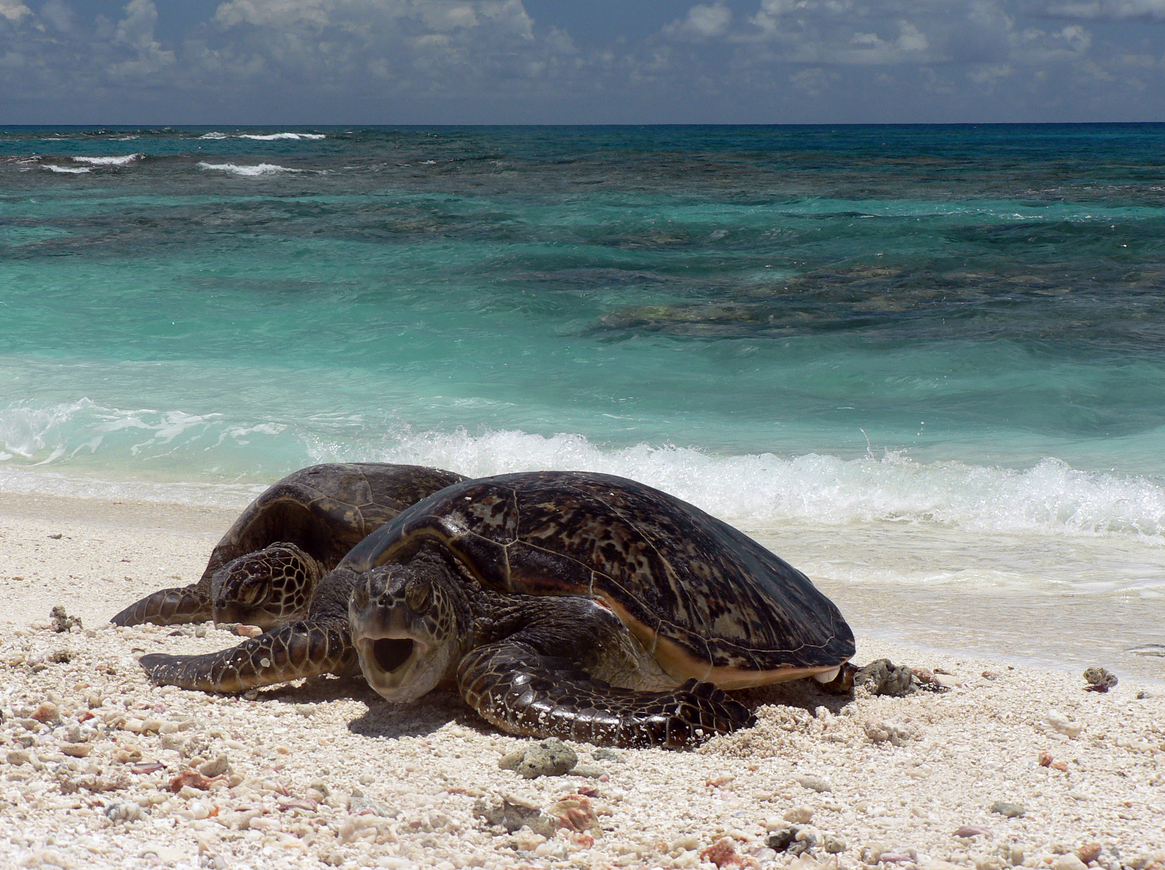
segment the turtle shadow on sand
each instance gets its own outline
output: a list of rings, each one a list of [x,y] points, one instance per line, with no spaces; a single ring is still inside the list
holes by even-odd
[[[796,707],[812,713],[820,707],[826,707],[834,716],[839,715],[846,706],[854,701],[856,695],[851,691],[839,694],[823,689],[820,684],[813,680],[802,679],[739,690],[732,693],[736,700],[755,712],[762,706]]]
[[[251,702],[292,705],[297,708],[329,704],[345,700],[354,700],[366,706],[365,712],[348,722],[347,729],[358,736],[381,738],[420,737],[436,732],[451,721],[460,720],[469,726],[471,718],[470,713],[456,693],[437,691],[426,697],[425,702],[417,704],[393,704],[385,702],[361,677],[339,677],[332,675],[318,675],[293,683],[286,683],[249,691],[245,696]]]
[[[350,699],[361,700],[377,698],[362,677],[322,674],[291,683],[284,683],[249,691],[244,695],[248,700],[266,703],[284,703],[298,706],[331,704],[338,701]]]
[[[420,737],[435,733],[455,720],[469,727],[490,727],[472,715],[470,711],[455,691],[437,690],[426,696],[424,702],[395,704],[386,702],[370,688],[358,698],[367,706],[365,713],[348,723],[348,729],[351,733],[365,737],[381,738]]]

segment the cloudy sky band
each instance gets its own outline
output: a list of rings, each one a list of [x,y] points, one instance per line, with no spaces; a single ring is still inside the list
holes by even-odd
[[[0,123],[249,124],[342,123],[759,123],[1093,121],[1165,121],[1165,0],[716,0],[710,3],[529,0],[227,0],[156,4],[154,0],[0,0]]]

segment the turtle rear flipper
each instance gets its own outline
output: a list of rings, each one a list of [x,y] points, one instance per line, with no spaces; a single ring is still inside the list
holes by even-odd
[[[225,650],[210,654],[179,656],[152,654],[141,656],[139,662],[153,681],[159,684],[218,693],[239,693],[251,689],[323,674],[350,676],[360,673],[357,655],[346,631],[313,621],[301,620],[270,631]]]
[[[111,623],[120,626],[130,626],[148,623],[163,625],[173,625],[208,621],[213,618],[213,605],[208,593],[194,586],[177,588],[166,588],[147,595],[111,618]]]
[[[696,745],[716,733],[726,733],[755,724],[753,712],[711,684],[690,680],[671,692],[649,692],[613,687],[563,660],[542,655],[534,646],[512,639],[479,648],[462,659],[458,669],[458,687],[464,699],[486,720],[508,732],[540,737],[551,736],[599,744],[646,747],[683,748]]]

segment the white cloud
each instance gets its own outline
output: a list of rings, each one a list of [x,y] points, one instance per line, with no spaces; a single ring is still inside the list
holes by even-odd
[[[944,3],[941,7],[919,0],[875,0],[871,3],[858,4],[847,0],[761,0],[756,13],[747,19],[748,27],[734,35],[737,40],[771,46],[784,62],[859,64],[925,63],[948,59],[948,54],[942,47],[947,40],[946,36],[956,25],[951,21],[954,10]]]
[[[1052,16],[1097,20],[1124,20],[1142,18],[1165,20],[1165,0],[1065,0],[1065,2],[1053,3],[1046,8],[1045,13]]]
[[[732,11],[720,1],[711,5],[699,4],[692,7],[685,18],[671,23],[665,26],[664,33],[674,38],[702,40],[723,36],[727,32],[732,20]]]
[[[14,0],[0,0],[0,16],[10,21],[19,22],[21,18],[32,14],[31,9],[27,6]]]
[[[115,59],[107,70],[113,79],[150,79],[163,69],[174,65],[175,56],[173,51],[163,49],[160,42],[155,38],[155,27],[159,16],[153,0],[131,0],[124,8],[125,17],[118,22],[113,42],[129,49],[132,53],[132,57]]]
[[[159,0],[124,0],[117,15],[98,15],[93,0],[0,0],[0,112],[14,121],[56,119],[101,123],[147,119],[255,123],[285,118],[318,122],[497,121],[807,120],[950,119],[1048,119],[1048,106],[1069,116],[1091,105],[1100,116],[1135,91],[1150,118],[1165,112],[1165,62],[1145,21],[1165,21],[1165,0],[687,0],[678,19],[657,10],[644,38],[634,36],[615,12],[571,34],[557,4],[547,4],[536,23],[521,0],[216,0],[217,8],[198,21]],[[636,19],[653,14],[646,3]],[[154,106],[128,117],[134,106]]]

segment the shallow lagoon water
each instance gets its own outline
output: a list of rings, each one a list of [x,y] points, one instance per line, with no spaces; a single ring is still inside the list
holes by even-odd
[[[1080,650],[1152,646],[1165,604],[1165,126],[1011,127],[0,130],[0,489],[239,506],[267,483],[308,462],[351,459],[432,463],[476,475],[531,468],[594,468],[654,483],[756,534],[843,599],[854,594],[853,621],[948,647],[977,638],[1052,659],[1058,644]],[[1131,654],[1125,660],[1151,675],[1165,659]]]

